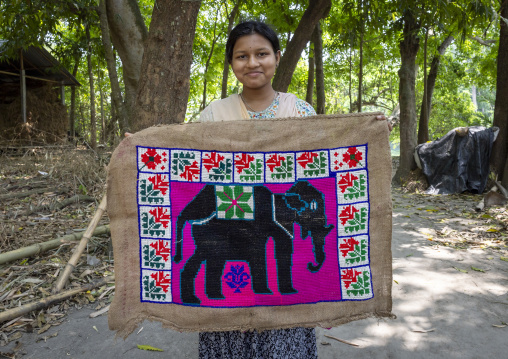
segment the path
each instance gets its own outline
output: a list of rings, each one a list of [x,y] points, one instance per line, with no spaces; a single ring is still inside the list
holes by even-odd
[[[393,320],[365,319],[328,330],[317,328],[318,353],[320,358],[462,358],[508,358],[508,326],[503,327],[508,321],[508,262],[499,259],[508,257],[506,247],[501,244],[501,249],[475,247],[465,250],[454,249],[436,242],[440,234],[442,243],[447,241],[446,233],[466,229],[473,234],[478,230],[474,219],[464,219],[464,215],[450,218],[450,214],[473,210],[475,202],[455,197],[453,201],[447,197],[434,197],[431,204],[424,197],[418,204],[410,197],[394,191],[393,242],[393,311],[397,318]],[[159,323],[143,322],[143,331],[130,335],[126,341],[114,339],[114,333],[108,329],[106,316],[89,318],[90,309],[71,312],[63,324],[52,328],[42,335],[26,334],[19,341],[17,353],[26,353],[23,358],[45,359],[66,358],[140,358],[198,358],[197,346],[198,338],[197,333],[179,333],[161,328]],[[136,348],[137,344],[151,345],[163,349],[163,353],[142,351]],[[337,337],[360,345],[359,349],[326,337],[325,335]],[[0,352],[12,352],[17,343],[11,343],[5,347],[0,347]],[[448,209],[447,214],[440,210],[436,206],[442,206]],[[485,271],[474,271],[472,267]],[[417,332],[431,330],[425,333]]]

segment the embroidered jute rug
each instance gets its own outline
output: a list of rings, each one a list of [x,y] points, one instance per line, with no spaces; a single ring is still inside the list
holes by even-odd
[[[386,122],[375,120],[375,112],[356,115],[334,115],[300,118],[183,124],[148,128],[122,141],[113,154],[108,172],[108,205],[115,260],[116,292],[109,313],[109,327],[126,337],[144,319],[161,321],[164,326],[181,331],[261,330],[294,327],[330,327],[371,316],[391,316],[391,161]]]

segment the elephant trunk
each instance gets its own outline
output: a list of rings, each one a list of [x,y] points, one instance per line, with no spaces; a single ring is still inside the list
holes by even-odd
[[[315,272],[319,271],[324,262],[325,258],[324,246],[325,242],[325,238],[334,227],[333,225],[324,226],[321,230],[312,232],[312,237],[314,250],[315,261],[317,264],[315,265],[311,262],[308,263],[308,268],[311,272]]]

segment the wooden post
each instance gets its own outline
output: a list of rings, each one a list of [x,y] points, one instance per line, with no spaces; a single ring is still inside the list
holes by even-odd
[[[21,110],[23,121],[26,125],[27,120],[26,101],[26,85],[25,72],[23,58],[23,51],[21,48],[20,53],[20,62],[21,74],[20,78],[21,84]]]
[[[61,98],[61,104],[64,105],[65,105],[65,91],[64,82],[62,81],[60,86]]]

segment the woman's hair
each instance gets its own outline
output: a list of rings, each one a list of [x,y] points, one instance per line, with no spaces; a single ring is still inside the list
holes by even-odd
[[[258,34],[264,37],[271,43],[274,53],[280,50],[279,40],[274,30],[266,24],[262,22],[258,21],[247,21],[239,24],[232,30],[228,38],[226,45],[226,53],[229,64],[232,62],[233,54],[233,50],[237,40],[243,36],[254,34]]]

